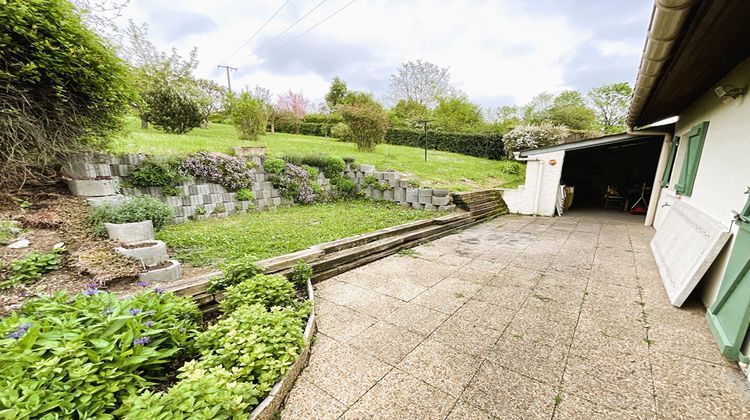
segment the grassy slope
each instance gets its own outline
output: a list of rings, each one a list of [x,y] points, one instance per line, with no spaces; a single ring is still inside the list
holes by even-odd
[[[358,150],[354,144],[342,142],[328,138],[278,133],[263,135],[258,143],[238,139],[235,129],[230,125],[212,123],[208,129],[196,129],[185,135],[168,134],[154,129],[141,129],[137,119],[130,118],[127,125],[128,133],[117,141],[116,152],[140,152],[158,155],[186,154],[192,152],[204,150],[226,152],[235,146],[262,145],[267,147],[267,153],[272,156],[279,156],[285,153],[313,153],[318,152],[345,157],[354,157],[359,163],[374,164],[380,171],[389,169],[412,174],[428,186],[449,188],[455,191],[462,191],[496,187],[515,187],[522,180],[524,169],[519,170],[520,175],[511,175],[503,173],[503,168],[507,167],[510,162],[496,161],[440,151],[428,151],[428,161],[424,162],[424,150],[417,148],[384,144],[378,145],[373,152],[363,152]]]
[[[402,209],[394,204],[362,200],[280,208],[276,210],[239,214],[223,219],[212,219],[204,221],[192,221],[182,224],[169,226],[158,233],[157,237],[167,243],[175,259],[195,265],[207,265],[216,266],[223,262],[250,254],[262,259],[302,250],[313,245],[412,221],[437,216],[434,212]]]

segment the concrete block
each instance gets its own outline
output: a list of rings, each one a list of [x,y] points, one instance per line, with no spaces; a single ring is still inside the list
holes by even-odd
[[[169,260],[170,265],[164,268],[148,271],[148,272],[139,274],[139,281],[143,281],[149,283],[164,283],[179,280],[181,276],[181,264],[177,261],[173,260]]]
[[[227,193],[223,193],[222,196],[224,202],[234,202],[235,200],[235,193],[233,192],[225,192]]]
[[[189,193],[192,195],[206,194],[210,194],[210,192],[208,184],[195,184],[189,186]]]
[[[234,201],[228,201],[223,203],[227,211],[231,213],[233,213],[237,207],[237,203]]]
[[[441,211],[454,211],[456,208],[456,206],[451,204],[452,205],[439,206],[438,210]]]
[[[348,179],[353,179],[353,180],[357,178],[357,176],[355,172],[350,171],[345,173],[346,177],[350,178]]]
[[[384,178],[384,173],[382,172],[374,172],[373,174],[378,181],[382,181]]]
[[[432,205],[434,204],[425,204],[424,206],[424,210],[434,211],[438,210],[438,206]]]
[[[154,232],[152,220],[146,220],[146,221],[130,223],[119,224],[105,223],[105,227],[108,233],[108,237],[113,240],[125,243],[140,242],[152,240],[154,239]]]
[[[281,192],[277,189],[274,188],[266,190],[267,194],[266,193],[266,198],[277,198],[281,196]]]
[[[210,194],[218,194],[227,192],[227,191],[222,185],[211,183],[208,184]]]
[[[420,210],[424,209],[424,204],[418,203],[411,203],[412,208]]]
[[[276,207],[280,205],[281,203],[281,198],[279,197],[275,197],[271,199],[271,206]]]
[[[432,196],[419,196],[418,198],[418,202],[422,204],[432,204]]]
[[[396,185],[398,180],[400,179],[400,174],[397,172],[387,172],[383,174],[383,179],[387,181],[392,185]]]
[[[401,208],[408,209],[412,208],[412,204],[407,202],[400,202],[399,205]]]
[[[274,188],[274,186],[272,182],[268,181],[262,183],[263,189],[265,189],[270,190]]]
[[[96,197],[113,195],[117,194],[117,182],[113,180],[89,180],[71,179],[67,181],[68,187],[75,196]]]
[[[183,203],[183,197],[175,196],[167,196],[163,198],[163,201],[167,204],[171,206],[181,206]]]
[[[209,194],[211,204],[212,203],[219,203],[224,201],[223,194],[221,193],[211,193],[213,194]]]
[[[447,205],[450,203],[450,197],[446,196],[441,197],[437,196],[433,196],[432,199],[431,204],[438,206],[442,206]]]
[[[439,197],[447,197],[450,193],[450,191],[446,189],[433,189],[433,195]]]
[[[419,197],[419,193],[418,189],[412,188],[406,188],[406,201],[411,203],[418,202]]]
[[[180,196],[185,196],[190,194],[189,187],[189,185],[183,184],[176,186],[176,190],[178,191]]]
[[[91,156],[83,154],[77,154],[68,158],[68,161],[64,162],[62,166],[62,173],[67,177],[75,179],[89,179],[97,177],[96,167],[92,160]]]
[[[394,192],[391,188],[390,190],[386,190],[382,192],[383,199],[389,201],[394,201]]]
[[[256,207],[261,210],[262,210],[268,207],[270,203],[270,199],[259,199],[255,200]]]
[[[161,187],[148,187],[147,189],[146,187],[147,194],[152,196],[153,197],[161,197],[163,196],[162,189]]]
[[[257,173],[255,176],[255,178],[254,182],[257,183],[262,183],[266,181],[266,174]]]
[[[113,164],[115,165],[111,165],[113,175],[115,175],[123,177],[127,177],[130,173],[130,166],[125,164]]]
[[[422,188],[420,188],[419,191],[419,196],[422,197],[426,197],[424,196],[431,197],[433,194],[432,189]]]
[[[397,183],[398,187],[401,188],[409,188],[411,187],[410,182],[409,180],[403,179],[399,179]]]
[[[374,189],[370,186],[368,186],[361,190],[367,197],[372,197]]]
[[[95,208],[105,206],[118,207],[122,204],[131,198],[123,195],[112,195],[114,196],[92,197],[86,199],[89,205]]]
[[[248,209],[252,208],[252,202],[250,201],[238,201],[239,209],[243,211],[247,211]]]
[[[189,195],[182,197],[183,206],[184,205],[189,206],[194,206],[201,205],[204,203],[203,196],[201,195]]]
[[[206,215],[210,215],[214,213],[216,205],[212,203],[208,203],[203,206]]]
[[[369,165],[363,164],[361,165],[360,166],[360,171],[366,174],[372,173],[375,172],[375,166],[373,165]]]
[[[406,201],[406,189],[404,188],[396,188],[392,191],[394,191],[394,200],[398,202],[401,202]]]
[[[371,196],[373,199],[378,200],[379,200],[383,199],[383,191],[376,189],[372,189]]]
[[[168,260],[167,247],[163,241],[155,240],[157,241],[149,241],[138,243],[131,243],[129,247],[117,247],[113,250],[118,253],[139,260],[144,268],[156,266],[157,265]]]
[[[189,220],[187,217],[175,217],[174,219],[174,223],[178,224],[185,223]]]

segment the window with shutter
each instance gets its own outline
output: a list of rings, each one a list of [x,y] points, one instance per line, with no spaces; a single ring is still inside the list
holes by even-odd
[[[675,186],[675,190],[682,195],[689,196],[692,194],[693,187],[697,173],[708,126],[709,123],[707,121],[693,127],[683,138],[685,153],[682,164],[679,179]]]
[[[676,136],[671,143],[670,148],[668,154],[667,162],[662,179],[661,183],[661,187],[664,188],[668,187],[672,175],[675,158],[679,143],[679,136]]]

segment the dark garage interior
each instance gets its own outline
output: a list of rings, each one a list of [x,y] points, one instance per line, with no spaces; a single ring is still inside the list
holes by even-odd
[[[574,187],[573,199],[570,209],[607,209],[623,211],[630,211],[641,196],[645,185],[644,197],[647,203],[650,195],[661,150],[662,142],[660,137],[647,137],[620,143],[604,145],[578,150],[566,150],[561,180],[561,184]]]

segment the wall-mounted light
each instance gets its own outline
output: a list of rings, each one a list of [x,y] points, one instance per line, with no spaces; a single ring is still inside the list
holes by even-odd
[[[746,94],[747,90],[745,87],[740,87],[729,84],[728,85],[718,86],[714,89],[715,94],[720,98],[724,98],[725,103],[738,98]]]

